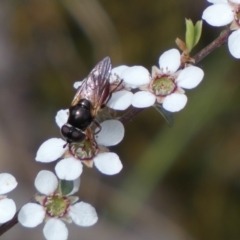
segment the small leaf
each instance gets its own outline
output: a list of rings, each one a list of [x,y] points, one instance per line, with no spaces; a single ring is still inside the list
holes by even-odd
[[[73,181],[61,180],[59,182],[59,192],[64,196],[65,196],[72,192],[74,185]]]
[[[175,41],[177,45],[182,52],[186,52],[187,50],[187,48],[185,42],[184,43],[181,39],[177,38]]]
[[[174,121],[172,113],[164,109],[161,104],[157,103],[154,105],[154,106],[158,112],[162,115],[168,124],[169,126],[173,126]]]
[[[194,39],[195,31],[194,26],[192,20],[188,19],[190,20],[186,19],[186,34],[185,38],[188,51],[190,53],[192,49],[194,46]]]
[[[193,47],[196,46],[200,39],[202,31],[202,20],[201,20],[197,21],[197,22],[194,27],[194,38]]]

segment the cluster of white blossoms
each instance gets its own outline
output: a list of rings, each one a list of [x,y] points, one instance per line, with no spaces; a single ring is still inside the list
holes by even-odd
[[[95,209],[90,204],[80,201],[77,196],[69,196],[79,191],[80,181],[80,176],[83,170],[83,164],[89,167],[95,166],[102,174],[113,175],[119,173],[122,168],[122,164],[117,154],[109,151],[107,147],[116,145],[124,138],[124,129],[123,125],[120,121],[112,119],[104,121],[98,126],[101,130],[89,128],[86,129],[86,137],[84,141],[75,143],[69,143],[61,138],[51,138],[44,142],[39,148],[36,155],[36,161],[45,163],[59,160],[55,166],[55,170],[57,177],[51,172],[46,170],[40,171],[35,180],[35,186],[39,193],[35,198],[35,202],[30,202],[22,207],[18,215],[18,221],[24,226],[30,228],[36,227],[43,222],[45,222],[43,230],[44,235],[47,240],[66,240],[68,237],[68,230],[64,222],[70,223],[73,222],[78,225],[84,227],[90,226],[96,223],[98,219]],[[55,118],[57,125],[61,128],[67,121],[70,110],[59,110]],[[65,182],[74,184],[71,193],[64,194],[60,189],[60,185]]]
[[[138,108],[144,108],[153,106],[155,104],[162,104],[163,108],[170,112],[177,112],[184,108],[187,102],[187,98],[184,89],[191,89],[195,87],[202,81],[204,74],[201,68],[189,64],[183,67],[182,65],[180,52],[176,49],[170,49],[162,54],[159,59],[159,68],[153,66],[151,75],[148,70],[142,66],[133,66],[131,67],[124,65],[113,68],[109,79],[111,92],[111,96],[106,103],[107,107],[116,110],[125,110],[131,105]],[[90,125],[85,131],[86,137],[84,141],[67,143],[66,140],[61,138],[51,138],[44,142],[37,151],[36,160],[45,163],[59,160],[56,165],[55,171],[59,179],[71,181],[77,179],[82,174],[83,168],[83,164],[89,167],[95,166],[102,174],[113,175],[119,173],[122,168],[122,164],[117,154],[109,151],[108,147],[116,145],[121,142],[124,136],[124,127],[122,123],[115,119],[101,121],[99,128],[92,129]],[[57,114],[55,118],[57,124],[60,128],[68,121],[69,115],[69,110],[60,110]],[[85,80],[81,82],[75,82],[74,87],[78,89],[82,85]]]
[[[95,166],[101,173],[108,175],[118,174],[123,168],[121,160],[117,154],[110,151],[108,147],[115,146],[121,142],[125,133],[124,126],[119,120],[106,116],[98,122],[95,118],[100,118],[97,111],[104,107],[120,111],[124,111],[132,106],[136,108],[145,108],[153,106],[160,106],[168,113],[178,112],[186,106],[187,100],[185,90],[192,89],[198,86],[204,77],[203,69],[193,65],[194,61],[189,55],[192,47],[196,45],[201,34],[201,23],[197,23],[194,27],[191,21],[187,21],[187,32],[193,37],[187,39],[186,44],[178,39],[177,43],[183,54],[176,49],[165,51],[159,58],[158,63],[159,67],[153,66],[151,73],[144,66],[130,66],[122,65],[111,69],[111,62],[109,57],[102,60],[91,72],[87,78],[74,84],[74,88],[78,89],[73,102],[73,108],[58,111],[55,120],[62,133],[63,138],[51,138],[42,143],[37,152],[35,160],[44,163],[57,161],[55,168],[56,175],[50,171],[44,170],[40,171],[35,180],[35,186],[38,192],[33,201],[24,205],[19,212],[18,221],[24,226],[30,228],[35,227],[45,221],[43,232],[46,240],[66,240],[68,236],[68,230],[65,223],[73,222],[77,225],[84,227],[91,226],[97,222],[98,218],[95,208],[89,204],[79,200],[78,196],[71,196],[79,191],[80,177],[83,171],[83,166],[91,167]],[[212,5],[206,8],[201,17],[211,25],[219,27],[230,24],[231,33],[228,39],[229,52],[236,58],[240,58],[240,0],[208,0]],[[12,219],[16,212],[16,206],[13,200],[4,195],[14,189],[17,185],[15,178],[7,173],[1,173],[0,178],[0,225]],[[94,97],[94,91],[99,92]],[[187,45],[194,40],[194,44]]]
[[[101,127],[101,131],[95,134],[91,129],[86,129],[86,138],[83,142],[66,144],[66,141],[60,138],[52,138],[45,141],[40,147],[37,152],[36,161],[47,163],[60,159],[56,165],[55,170],[58,178],[69,181],[77,179],[82,173],[83,166],[82,163],[89,167],[95,166],[101,173],[108,175],[113,175],[119,173],[122,168],[122,164],[117,154],[109,151],[108,147],[116,145],[121,142],[124,136],[124,126],[120,121],[112,119],[104,121],[100,124]],[[55,117],[57,125],[61,128],[67,121],[68,117],[68,110],[60,110]],[[94,130],[97,132],[98,129]]]
[[[224,26],[230,24],[230,28],[233,32],[230,35],[228,39],[228,47],[230,52],[232,56],[238,59],[240,58],[240,4],[240,0],[209,0],[207,1],[214,4],[210,6],[205,9],[203,13],[202,18],[203,19],[209,24],[213,26],[219,27]]]
[[[125,110],[131,105],[137,108],[145,108],[150,107],[157,103],[162,104],[163,108],[170,112],[177,112],[183,109],[188,101],[184,89],[191,89],[196,87],[202,81],[204,74],[203,70],[201,68],[191,65],[184,68],[181,67],[181,57],[180,52],[176,49],[171,49],[164,52],[159,58],[159,68],[153,66],[151,75],[145,67],[141,66],[133,66],[131,67],[123,65],[113,68],[110,81],[113,86],[112,89],[120,83],[120,85],[112,92],[112,96],[107,103],[107,106],[115,110]],[[74,85],[75,89],[79,87],[80,82],[76,82]],[[140,91],[136,91],[137,87]],[[135,93],[132,92],[133,89]]]
[[[90,226],[96,223],[98,218],[95,209],[89,204],[82,202],[78,202],[78,197],[69,196],[78,191],[80,178],[83,170],[83,165],[90,167],[94,166],[102,173],[108,175],[113,175],[119,173],[123,167],[121,161],[116,153],[110,151],[108,147],[114,146],[122,141],[125,132],[123,124],[119,120],[113,119],[109,119],[97,124],[92,124],[84,130],[85,138],[83,141],[74,142],[61,138],[51,138],[42,143],[37,152],[36,157],[36,161],[46,163],[58,160],[55,169],[57,177],[51,172],[45,170],[40,172],[35,179],[35,186],[40,194],[35,197],[36,202],[30,202],[23,206],[18,215],[18,219],[21,224],[26,227],[35,227],[45,221],[43,231],[44,235],[47,240],[64,240],[68,238],[68,231],[64,222],[73,222],[80,226]],[[55,120],[60,129],[68,122],[69,116],[69,109],[58,111]],[[63,194],[60,190],[60,186],[64,181],[69,183],[73,182],[74,186],[72,191],[67,194]]]
[[[36,227],[43,222],[45,222],[43,230],[44,235],[47,240],[66,240],[68,237],[68,230],[64,222],[69,223],[73,222],[79,226],[86,227],[91,226],[97,222],[98,218],[95,208],[89,204],[79,200],[78,196],[70,196],[75,193],[78,192],[80,184],[80,180],[79,178],[73,181],[73,187],[71,192],[67,194],[63,194],[60,190],[59,186],[59,182],[56,176],[51,172],[46,170],[42,170],[37,175],[34,183],[36,188],[39,193],[35,198],[35,202],[30,202],[24,205],[19,212],[18,217],[18,221],[24,226],[30,228]]]
[[[69,196],[77,192],[79,187],[80,177],[83,171],[83,166],[91,167],[95,166],[101,173],[108,175],[113,175],[119,173],[123,167],[121,161],[116,153],[110,151],[108,147],[114,146],[121,142],[125,132],[123,124],[118,119],[109,119],[110,115],[99,116],[80,115],[87,118],[87,123],[91,123],[86,128],[80,129],[84,135],[83,140],[75,141],[75,136],[66,134],[62,134],[64,138],[51,138],[42,143],[37,152],[35,160],[39,162],[45,163],[57,161],[55,168],[56,176],[51,172],[45,170],[40,172],[35,179],[35,186],[40,194],[35,197],[35,202],[30,202],[23,206],[18,215],[18,219],[21,224],[26,227],[35,227],[45,221],[45,225],[43,231],[45,238],[49,240],[65,240],[68,236],[68,231],[64,222],[73,222],[80,226],[92,226],[97,220],[97,215],[95,209],[90,205],[86,203],[78,201],[78,197]],[[184,108],[187,102],[187,98],[184,89],[190,89],[196,87],[201,81],[204,75],[203,71],[199,68],[190,64],[182,64],[180,52],[176,49],[172,49],[163,53],[159,59],[159,68],[153,66],[151,75],[146,68],[139,66],[133,66],[131,67],[123,65],[112,69],[108,79],[110,95],[102,105],[106,104],[106,109],[110,108],[116,110],[125,110],[131,106],[139,108],[143,108],[150,107],[156,104],[161,104],[163,108],[170,112],[177,112]],[[99,83],[92,82],[91,76],[97,79],[100,76],[103,81],[106,81],[101,74],[107,73],[99,67],[109,67],[110,59],[106,58],[94,68],[88,77],[81,82],[77,82],[73,85],[88,99],[88,86],[91,90],[91,83],[96,87]],[[75,116],[71,109],[58,111],[55,120],[57,125],[62,130],[64,125],[71,134],[79,132],[73,132],[71,124]],[[72,183],[74,186],[72,192],[62,193],[60,185],[65,182]],[[77,114],[80,114],[80,110],[87,108],[84,103]],[[93,119],[96,117],[102,120],[98,122]],[[68,140],[68,136],[74,137]],[[82,101],[77,96],[78,101]]]
[[[159,67],[153,66],[151,75],[145,67],[141,66],[134,66],[130,67],[123,65],[112,69],[112,82],[122,80],[121,87],[112,93],[112,97],[107,104],[107,106],[116,110],[124,110],[131,105],[137,108],[145,108],[153,106],[155,104],[162,104],[164,109],[170,112],[177,112],[183,109],[188,101],[184,89],[191,89],[196,87],[202,81],[204,74],[202,69],[193,65],[189,65],[183,68],[181,65],[181,57],[180,52],[176,49],[170,49],[162,54],[159,58]],[[134,93],[130,92],[134,88]],[[140,91],[136,91],[137,87]]]

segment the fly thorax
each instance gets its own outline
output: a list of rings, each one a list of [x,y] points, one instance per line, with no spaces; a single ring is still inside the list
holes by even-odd
[[[91,104],[88,100],[84,99],[82,99],[78,104],[69,108],[69,114],[68,123],[75,127],[79,129],[84,130],[92,123],[93,119],[93,117],[91,113]]]

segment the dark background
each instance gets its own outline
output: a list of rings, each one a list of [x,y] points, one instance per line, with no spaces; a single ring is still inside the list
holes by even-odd
[[[174,115],[175,121],[174,126],[170,128],[159,114],[153,109],[148,109],[142,112],[126,125],[126,134],[123,142],[111,150],[118,153],[124,165],[122,172],[115,176],[103,176],[95,169],[84,169],[80,192],[81,199],[95,206],[99,215],[99,221],[94,227],[82,228],[73,225],[69,225],[69,239],[74,240],[113,240],[146,240],[150,239],[165,240],[240,240],[240,74],[239,61],[230,56],[226,44],[198,63],[205,73],[205,78],[199,87],[187,92],[189,101],[185,109]],[[185,31],[185,18],[190,18],[195,22],[201,18],[202,12],[208,5],[207,1],[175,0],[161,1],[147,0],[123,0],[119,1],[103,0],[35,0],[7,1],[1,0],[0,5],[0,134],[1,172],[11,172],[19,182],[18,189],[7,195],[15,200],[18,208],[28,201],[35,192],[34,179],[39,170],[46,169],[54,170],[55,163],[49,164],[36,163],[34,159],[38,148],[42,142],[51,137],[60,137],[59,130],[54,121],[55,114],[60,109],[68,107],[74,95],[73,82],[85,77],[97,62],[106,56],[110,56],[114,67],[121,64],[134,65],[143,65],[150,70],[152,65],[158,64],[158,57],[164,51],[174,47],[176,37],[184,39]],[[4,240],[21,239],[43,239],[42,225],[35,229],[28,229],[17,225],[0,238]],[[204,22],[203,27],[203,35],[198,46],[194,50],[193,55],[203,48],[220,34],[221,29],[211,27]]]

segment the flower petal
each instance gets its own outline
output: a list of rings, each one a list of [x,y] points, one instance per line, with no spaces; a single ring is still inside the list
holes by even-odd
[[[240,29],[238,30],[237,30],[231,33],[231,34],[228,39],[228,47],[230,52],[232,56],[238,59],[240,58]]]
[[[128,89],[135,89],[139,87],[136,85],[131,84],[124,82],[125,88]]]
[[[163,108],[170,112],[177,112],[184,108],[187,102],[187,98],[185,94],[174,93],[170,95],[169,95],[164,99],[163,104]]]
[[[203,70],[201,68],[193,66],[188,66],[190,67],[187,67],[181,71],[176,80],[178,86],[179,86],[186,89],[190,89],[194,88],[202,81],[204,74]]]
[[[31,228],[35,227],[43,222],[45,216],[45,212],[44,207],[35,203],[26,203],[20,210],[18,216],[18,220],[23,226]]]
[[[155,103],[156,99],[155,95],[147,91],[140,91],[136,93],[135,93],[132,98],[132,105],[137,108],[144,108],[149,107],[153,105]]]
[[[167,51],[166,51],[160,56],[159,61],[159,66],[161,70],[165,73],[169,73],[168,72],[172,73],[176,72],[179,67],[181,63],[180,54],[178,50],[176,49],[171,49]]]
[[[125,110],[131,105],[131,101],[133,94],[132,92],[125,90],[120,90],[122,91],[113,92],[111,97],[107,104],[108,107],[117,110]]]
[[[58,177],[59,178],[65,180],[71,181],[77,179],[82,173],[82,169],[83,167],[81,161],[76,159],[72,157],[68,157],[70,158],[66,158],[58,162],[55,168],[56,173]]]
[[[124,136],[124,134],[125,130],[123,125],[120,121],[112,119],[113,120],[107,120],[101,123],[101,131],[97,134],[96,135],[96,140],[98,144],[98,145],[107,146],[112,146],[116,145],[120,142],[121,142]]]
[[[209,24],[217,27],[224,26],[230,23],[234,20],[234,16],[233,9],[229,4],[221,3],[217,4],[215,4],[210,6],[205,9],[202,15],[202,19],[203,19]]]
[[[55,119],[56,122],[59,128],[60,128],[67,122],[69,113],[69,109],[63,109],[58,111],[56,116]]]
[[[121,162],[117,154],[110,152],[106,152],[108,153],[99,153],[94,159],[94,163],[97,169],[104,174],[109,175],[113,175],[119,173],[123,167]]]
[[[121,65],[117,67],[116,67],[111,70],[110,83],[112,83],[117,80],[120,80],[121,78],[121,76],[122,72],[128,68],[129,68],[129,67],[125,65]]]
[[[51,162],[56,160],[62,156],[66,150],[66,145],[65,147],[63,146],[67,143],[65,141],[59,138],[51,138],[46,141],[39,147],[35,160],[41,162]]]
[[[207,0],[208,2],[216,4],[217,3],[228,3],[228,0]]]
[[[0,200],[0,224],[4,223],[12,219],[16,212],[16,207],[15,203],[12,199],[4,198]]]
[[[49,195],[51,194],[57,189],[58,185],[58,180],[54,173],[50,172],[52,171],[45,170],[43,170],[39,172],[36,177],[35,180],[34,184],[36,188],[38,191],[39,192],[45,195]]]
[[[17,184],[18,184],[14,176],[8,173],[1,173],[0,176],[0,193],[1,195],[7,193],[11,191],[15,188],[16,188]]]
[[[76,224],[80,226],[85,227],[91,226],[97,222],[98,218],[95,208],[89,204],[84,202],[80,202],[70,206],[69,214],[72,219],[74,222]]]
[[[141,66],[133,66],[128,68],[122,72],[121,77],[126,83],[131,85],[138,86],[144,85],[149,83],[151,79],[150,76],[149,71],[145,68]]]
[[[51,218],[46,223],[43,229],[43,231],[44,235],[47,240],[67,240],[68,238],[68,230],[66,226],[61,220],[57,219]]]
[[[78,81],[73,84],[73,86],[76,90],[77,89],[81,86],[85,79],[84,80]]]

